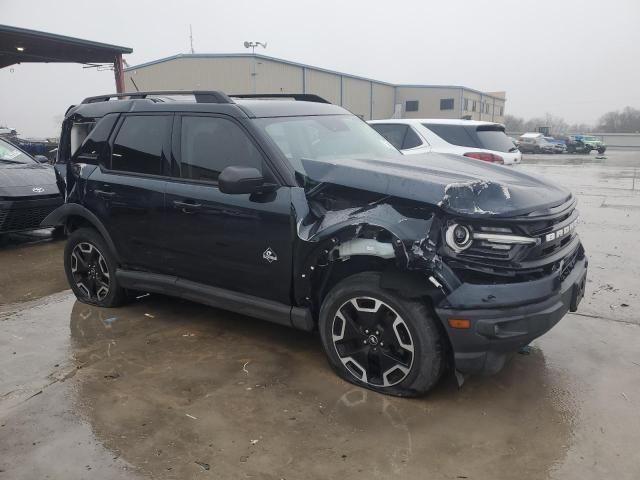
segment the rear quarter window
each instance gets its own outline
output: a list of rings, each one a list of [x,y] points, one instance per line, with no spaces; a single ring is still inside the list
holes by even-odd
[[[515,149],[514,145],[510,138],[506,135],[503,128],[499,126],[495,126],[491,125],[486,127],[477,127],[476,134],[481,148],[501,152],[507,152],[514,151]]]
[[[425,124],[423,125],[447,142],[453,145],[483,149],[501,152],[507,152],[515,150],[513,143],[505,133],[503,127],[499,125],[482,125],[478,126],[464,125],[432,124]]]
[[[163,151],[171,130],[172,117],[161,115],[142,115],[138,116],[126,116],[119,130],[113,143],[111,162],[111,169],[124,172],[157,175],[161,175],[163,171]]]
[[[476,139],[471,135],[465,126],[461,125],[437,124],[423,124],[424,127],[430,130],[448,143],[459,146],[463,146],[475,148],[479,148]]]

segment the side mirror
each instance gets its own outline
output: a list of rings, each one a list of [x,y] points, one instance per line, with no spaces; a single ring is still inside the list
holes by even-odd
[[[258,169],[249,167],[229,166],[222,170],[218,177],[218,187],[222,193],[231,194],[247,194],[270,191],[275,189],[276,185],[270,183],[266,183],[264,178]]]
[[[42,163],[49,163],[49,160],[46,156],[42,155],[36,155],[33,157],[37,162]]]

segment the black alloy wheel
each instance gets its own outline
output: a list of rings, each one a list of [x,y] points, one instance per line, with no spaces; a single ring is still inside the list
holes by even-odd
[[[104,256],[96,246],[88,242],[82,242],[75,245],[71,253],[70,262],[71,271],[75,284],[88,300],[96,302],[100,302],[104,300],[109,293],[111,280],[109,270]]]
[[[71,288],[79,301],[102,307],[112,307],[119,306],[127,300],[127,292],[118,283],[116,276],[117,263],[114,256],[103,238],[96,230],[89,228],[81,228],[71,233],[66,243],[64,255],[64,265],[67,279]]]
[[[389,305],[378,299],[367,297],[356,297],[345,302],[337,311],[333,319],[332,332],[333,345],[340,360],[350,373],[360,381],[375,387],[389,387],[397,384],[406,378],[410,371],[414,360],[414,344],[410,331],[402,317]]]

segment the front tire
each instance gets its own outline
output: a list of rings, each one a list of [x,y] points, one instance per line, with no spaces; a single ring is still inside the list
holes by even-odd
[[[405,299],[394,292],[380,288],[380,272],[364,272],[344,279],[329,292],[321,307],[319,323],[320,336],[330,364],[342,378],[350,382],[382,393],[399,396],[420,396],[430,390],[440,378],[444,369],[444,342],[438,325],[425,303],[417,300]]]
[[[606,148],[600,147],[601,148],[597,148],[599,149],[597,150],[600,155],[604,154],[606,150]]]
[[[126,300],[126,291],[119,286],[116,277],[116,271],[117,265],[113,256],[103,239],[94,229],[82,228],[73,232],[70,236],[65,247],[64,256],[64,268],[70,286],[79,301],[85,303],[102,307],[113,307],[121,305]]]

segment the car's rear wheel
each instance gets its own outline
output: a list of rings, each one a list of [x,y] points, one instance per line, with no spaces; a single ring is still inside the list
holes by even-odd
[[[402,396],[416,396],[424,394],[435,385],[443,371],[443,341],[438,325],[424,302],[403,298],[394,292],[380,288],[380,274],[376,272],[365,272],[348,277],[333,288],[324,301],[321,309],[319,327],[323,345],[332,366],[342,377],[350,382],[387,394]]]
[[[68,281],[76,297],[82,302],[103,307],[114,307],[122,304],[126,298],[126,292],[118,284],[115,273],[117,266],[112,254],[101,236],[93,229],[83,228],[77,230],[71,234],[65,247],[64,258],[64,266]]]
[[[605,153],[606,149],[606,148],[599,147],[601,148],[597,148],[599,149],[597,150],[600,155],[601,153],[601,155]]]

